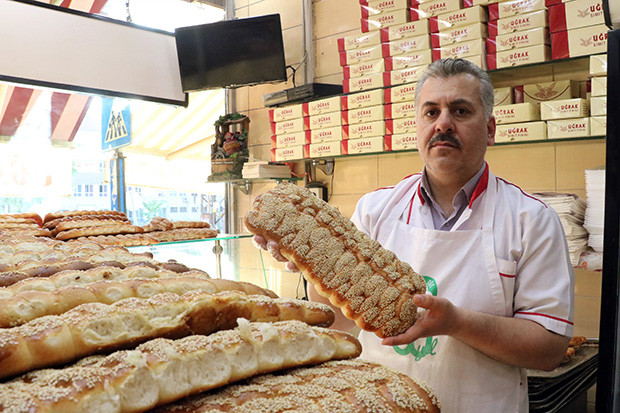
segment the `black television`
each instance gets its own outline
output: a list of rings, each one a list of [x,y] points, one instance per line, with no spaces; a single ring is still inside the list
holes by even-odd
[[[280,18],[279,13],[249,18],[222,21],[214,23],[178,28],[174,31],[183,90],[185,92],[227,87],[233,87],[286,80],[286,68]]]

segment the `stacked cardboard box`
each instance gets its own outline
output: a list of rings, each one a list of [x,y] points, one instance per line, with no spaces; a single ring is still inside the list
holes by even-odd
[[[595,55],[590,56],[590,62],[589,73],[591,77],[590,108],[590,132],[591,136],[606,136],[606,118],[607,96],[607,54]]]
[[[302,159],[305,140],[304,123],[302,105],[298,104],[269,110],[270,123],[272,136],[271,137],[271,162],[277,162]]]
[[[340,142],[343,138],[342,133],[342,125],[341,102],[340,96],[333,97],[307,102],[302,105],[302,113],[304,117],[304,128],[306,135],[306,144],[304,147],[304,158],[312,158],[341,155]]]

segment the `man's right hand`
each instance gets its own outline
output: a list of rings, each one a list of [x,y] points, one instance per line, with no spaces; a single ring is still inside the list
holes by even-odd
[[[277,261],[286,263],[286,270],[293,272],[300,272],[296,265],[283,256],[280,252],[279,244],[273,240],[269,240],[259,235],[254,235],[253,240],[254,244],[258,247],[269,252],[273,257]]]

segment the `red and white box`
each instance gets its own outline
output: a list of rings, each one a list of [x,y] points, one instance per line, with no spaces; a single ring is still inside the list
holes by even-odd
[[[385,113],[385,119],[395,119],[402,118],[411,117],[415,118],[416,113],[415,102],[413,101],[404,102],[387,104],[386,104],[384,109]]]
[[[303,103],[302,108],[303,116],[310,116],[317,115],[334,112],[337,112],[341,110],[341,105],[340,96],[332,96],[334,97],[325,98]]]
[[[378,31],[386,27],[405,23],[411,21],[411,13],[409,9],[399,10],[392,12],[384,13],[361,19],[361,31],[365,33],[372,31]]]
[[[366,48],[378,45],[382,43],[381,37],[381,33],[377,31],[366,33],[367,34],[347,36],[342,38],[337,39],[339,53],[340,52]]]
[[[417,36],[430,33],[429,19],[423,19],[383,28],[380,30],[381,38],[381,42],[385,43],[405,38]]]
[[[453,29],[459,27],[470,25],[476,23],[482,23],[487,22],[487,14],[484,8],[480,6],[475,6],[470,8],[462,9],[439,15],[432,17],[429,20],[431,32],[440,32]]]
[[[509,0],[498,0],[500,1],[494,0],[473,0],[472,3],[473,6],[479,5],[483,5],[486,6],[490,4],[500,2],[507,1]]]
[[[404,85],[396,86],[384,89],[384,98],[385,104],[395,103],[396,102],[413,101],[415,98],[415,84],[406,84]]]
[[[300,118],[296,118],[279,122],[274,122],[270,123],[272,135],[279,135],[286,134],[294,132],[303,131],[304,129],[304,117]]]
[[[573,0],[545,0],[545,5],[548,7],[556,4],[565,3],[571,1],[575,1]]]
[[[414,133],[417,131],[416,120],[414,116],[409,118],[402,118],[386,120],[385,125],[386,134],[391,135]]]
[[[607,54],[606,54],[595,55],[591,55],[589,61],[589,72],[590,76],[607,76],[607,69],[608,63]]]
[[[547,28],[538,28],[534,29],[506,34],[495,37],[490,37],[486,39],[486,49],[488,53],[496,53],[502,51],[543,44],[550,44],[550,40],[549,33]]]
[[[547,11],[543,10],[498,20],[493,21],[489,21],[487,25],[488,29],[488,37],[494,37],[510,33],[538,28],[547,27]]]
[[[572,57],[583,56],[607,52],[607,38],[609,29],[605,24],[599,25],[578,28],[565,31],[552,33],[551,37],[552,57],[554,60]]]
[[[345,125],[370,122],[377,121],[384,119],[384,105],[378,105],[376,106],[364,107],[362,108],[347,110],[341,112],[342,116],[342,125]]]
[[[495,54],[487,54],[487,66],[489,70],[507,67],[512,67],[522,65],[549,61],[551,57],[551,50],[549,46],[545,45],[537,45],[518,49],[499,52]]]
[[[577,98],[577,99],[558,100],[541,102],[540,107],[541,119],[544,120],[565,119],[572,118],[585,117],[590,116],[590,102],[586,99]]]
[[[549,25],[551,33],[579,28],[589,26],[605,24],[602,2],[601,0],[577,0],[559,4],[548,7],[549,19]]]
[[[494,108],[493,113],[497,124],[519,123],[524,122],[537,121],[541,120],[540,110],[539,105],[528,102],[526,103],[522,103],[498,106]]]
[[[271,162],[279,162],[295,160],[304,159],[304,145],[297,145],[288,147],[271,149]]]
[[[419,51],[408,53],[403,55],[388,57],[385,58],[385,70],[388,72],[394,70],[400,70],[412,67],[419,66],[427,65],[433,62],[432,53],[432,49],[427,49]]]
[[[383,43],[382,46],[383,57],[395,56],[427,49],[431,48],[430,38],[428,34],[423,34],[423,35],[395,40],[388,43]]]
[[[384,146],[386,151],[409,150],[417,148],[417,135],[414,133],[403,133],[405,134],[387,135],[384,138]]]
[[[343,79],[343,92],[346,93],[355,92],[378,88],[384,87],[384,79],[385,71],[384,73],[374,74],[358,77],[346,79],[347,78]]]
[[[303,117],[301,104],[282,107],[274,108],[269,110],[269,116],[270,122],[279,122]]]
[[[536,11],[540,11],[546,9],[544,0],[512,0],[504,2],[489,4],[488,8],[489,18],[491,21],[528,13]]]
[[[341,148],[340,141],[334,141],[330,142],[326,142],[314,144],[308,144],[304,145],[304,158],[318,158],[323,157],[336,156],[341,155]]]
[[[590,118],[590,132],[591,136],[606,136],[606,116],[595,116]]]
[[[311,130],[305,132],[305,144],[328,142],[335,141],[339,141],[343,139],[342,128],[340,125],[339,126],[327,128]]]
[[[420,2],[416,0],[411,0],[412,9],[412,13],[411,20],[414,20],[414,12],[416,16],[418,12],[424,15],[430,17],[436,16],[462,9],[462,4],[461,0],[432,0],[428,1]]]
[[[591,116],[606,116],[607,110],[607,96],[599,96],[595,97],[591,97],[590,102],[590,112]]]
[[[408,0],[371,0],[366,4],[361,4],[361,12],[362,18],[366,19],[370,16],[379,15],[379,14],[395,12],[401,10],[408,9],[410,5]]]
[[[386,87],[408,83],[417,82],[422,75],[427,66],[417,66],[399,70],[394,70],[390,72],[385,72],[383,75],[383,86]]]
[[[371,137],[385,134],[385,123],[387,122],[383,121],[378,121],[366,123],[347,125],[342,126],[343,133],[343,139],[358,139]]]
[[[512,87],[508,87],[494,88],[494,106],[498,106],[509,105],[514,103],[514,95]]]
[[[306,131],[300,131],[287,134],[279,135],[275,135],[271,136],[271,148],[279,148],[302,145],[306,143]]]
[[[603,76],[599,77],[595,77],[591,78],[591,97],[603,96],[607,96],[607,76]]]
[[[485,55],[485,41],[482,39],[478,39],[472,41],[456,43],[438,48],[433,48],[433,60],[437,60],[443,58],[462,58],[470,56]]]
[[[304,117],[304,130],[312,130],[324,128],[328,128],[337,126],[341,126],[341,112],[332,112],[323,114]]]
[[[547,124],[543,121],[535,121],[533,122],[515,123],[496,126],[495,142],[499,143],[503,142],[520,141],[542,140],[547,138]]]
[[[384,136],[376,136],[367,138],[345,140],[341,141],[341,152],[343,155],[356,154],[368,153],[383,152],[384,148]]]
[[[531,84],[514,86],[515,103],[529,102],[538,103],[555,100],[560,100],[578,98],[580,97],[580,87],[578,81],[570,80],[557,80],[559,81],[546,82]]]
[[[371,106],[380,105],[384,103],[384,91],[380,89],[374,89],[376,90],[365,91],[352,94],[348,95],[341,96],[341,106],[342,110],[347,110]]]
[[[385,64],[383,59],[378,59],[380,60],[376,60],[354,64],[356,65],[343,66],[343,75],[344,79],[369,75],[370,74],[378,74],[382,73],[386,71]]]
[[[487,36],[487,26],[483,23],[475,23],[465,26],[463,26],[431,34],[431,44],[433,48],[437,48],[454,44],[454,43],[485,39]]]
[[[577,118],[557,120],[551,120],[547,121],[547,135],[549,139],[576,138],[590,136],[590,117],[584,117],[582,118]]]
[[[362,62],[378,60],[383,58],[381,45],[376,45],[366,48],[362,48],[339,52],[340,61],[340,65],[343,66],[357,64]]]

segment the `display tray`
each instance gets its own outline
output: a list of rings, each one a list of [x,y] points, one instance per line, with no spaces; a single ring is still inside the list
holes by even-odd
[[[584,365],[590,362],[598,356],[598,339],[588,339],[584,344],[577,349],[575,355],[567,362],[562,364],[557,368],[551,371],[533,370],[527,370],[528,380],[536,382],[539,379],[550,379],[561,380],[565,376],[573,374],[575,370],[579,370]]]
[[[541,399],[534,399],[530,396],[529,404],[531,413],[537,412],[538,413],[552,413],[557,412],[573,400],[582,393],[585,392],[596,383],[597,377],[597,369],[595,368],[587,373],[579,377],[568,386],[561,387],[554,392]]]

